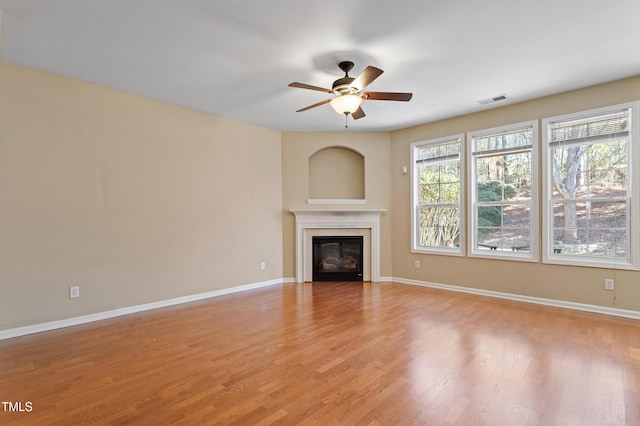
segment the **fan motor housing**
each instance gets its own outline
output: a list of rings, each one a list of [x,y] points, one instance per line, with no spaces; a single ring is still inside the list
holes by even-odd
[[[351,83],[355,80],[355,78],[349,77],[346,77],[335,80],[332,86],[332,90],[337,94],[354,93],[358,92],[357,88],[351,87]]]
[[[357,94],[360,88],[350,87],[355,78],[349,77],[348,73],[353,69],[354,63],[350,61],[343,61],[338,63],[338,67],[345,73],[345,77],[338,79],[333,82],[332,89],[336,95],[353,94]]]

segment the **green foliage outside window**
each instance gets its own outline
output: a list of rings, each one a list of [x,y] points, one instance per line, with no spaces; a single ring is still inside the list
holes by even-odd
[[[458,244],[460,231],[460,211],[459,207],[460,197],[460,180],[459,161],[451,161],[438,164],[424,165],[420,168],[420,181],[419,202],[422,206],[419,209],[419,245],[427,247],[453,247]]]
[[[495,180],[478,183],[477,188],[477,196],[479,202],[498,202],[510,199],[517,195],[517,189],[512,185]],[[478,209],[478,227],[499,227],[502,223],[502,206],[484,206]]]

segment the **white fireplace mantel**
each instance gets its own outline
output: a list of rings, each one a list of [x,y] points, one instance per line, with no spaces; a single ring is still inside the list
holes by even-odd
[[[312,254],[310,246],[307,242],[308,236],[319,230],[337,229],[344,232],[350,229],[355,231],[370,230],[370,245],[368,249],[370,253],[370,262],[365,261],[370,267],[370,274],[365,274],[370,276],[371,281],[375,282],[380,281],[380,217],[387,209],[290,209],[296,218],[296,282],[301,283],[305,282],[305,277],[310,277],[311,271],[308,271]]]

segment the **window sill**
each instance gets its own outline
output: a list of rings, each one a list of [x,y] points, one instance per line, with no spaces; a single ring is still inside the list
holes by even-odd
[[[552,257],[545,257],[541,263],[548,264],[568,266],[586,267],[608,269],[625,270],[636,271],[640,270],[636,265],[632,264],[625,260],[623,261],[617,262],[610,260],[599,260],[570,257],[564,257],[554,256]]]
[[[469,257],[476,258],[499,260],[515,261],[526,262],[538,262],[538,260],[534,254],[530,253],[525,253],[521,251],[505,250],[499,250],[488,249],[481,251],[474,251],[469,254]]]
[[[461,250],[456,248],[457,249],[437,248],[412,248],[411,253],[417,254],[436,255],[455,256],[460,257],[464,257],[465,253]]]

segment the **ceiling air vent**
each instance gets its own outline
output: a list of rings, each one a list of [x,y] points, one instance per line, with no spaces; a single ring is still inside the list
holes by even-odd
[[[502,94],[493,97],[480,100],[477,101],[478,104],[485,105],[505,100],[507,99],[507,95],[506,94]]]

